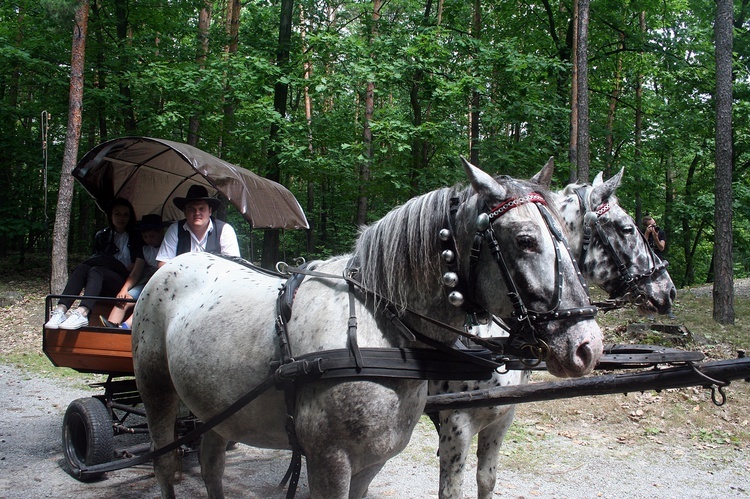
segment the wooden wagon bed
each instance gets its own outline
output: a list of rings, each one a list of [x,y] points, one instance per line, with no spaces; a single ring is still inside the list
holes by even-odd
[[[104,327],[99,320],[99,316],[108,314],[113,304],[105,302],[113,298],[103,298],[89,315],[89,326],[75,330],[53,329],[43,328],[43,351],[53,364],[58,367],[67,367],[83,373],[95,373],[119,376],[125,376],[134,375],[131,342],[131,330]],[[47,299],[46,310],[51,308],[51,300],[60,296],[51,294]]]

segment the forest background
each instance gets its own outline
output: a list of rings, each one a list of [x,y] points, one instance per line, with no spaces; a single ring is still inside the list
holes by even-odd
[[[557,166],[554,187],[561,188],[573,179],[588,182],[601,170],[606,178],[626,168],[618,199],[636,220],[650,213],[667,233],[669,270],[678,288],[713,280],[716,109],[715,2],[703,0],[524,0],[505,1],[423,0],[322,1],[314,0],[3,0],[0,5],[0,144],[3,154],[0,182],[0,258],[17,258],[21,268],[31,255],[48,254],[65,149],[71,85],[71,41],[75,16],[84,2],[88,13],[79,156],[103,141],[123,136],[148,136],[188,143],[284,184],[299,198],[312,229],[277,233],[282,258],[327,256],[349,251],[360,224],[371,222],[415,195],[462,180],[460,153],[488,172],[529,178],[553,155]],[[750,276],[750,134],[748,0],[734,1],[732,184],[733,276]],[[77,184],[71,204],[70,254],[87,254],[95,231],[107,223],[90,198]],[[577,101],[576,7],[587,3],[586,112],[586,168],[582,170],[576,126]],[[229,209],[228,218],[237,229],[245,258],[260,260],[260,235]]]

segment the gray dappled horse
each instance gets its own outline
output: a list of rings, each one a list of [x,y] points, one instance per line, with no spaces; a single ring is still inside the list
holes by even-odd
[[[564,377],[587,375],[593,368],[602,352],[601,331],[594,320],[589,298],[566,251],[560,252],[555,233],[543,214],[546,192],[537,186],[508,179],[495,179],[463,160],[470,187],[443,188],[412,199],[360,233],[353,254],[313,263],[308,267],[315,275],[307,276],[296,291],[292,316],[287,322],[288,342],[281,347],[276,329],[276,300],[284,279],[251,270],[229,260],[200,252],[181,255],[160,269],[147,284],[136,308],[132,334],[135,377],[146,410],[153,447],[160,448],[174,440],[174,426],[180,400],[201,420],[205,422],[273,375],[284,350],[297,357],[307,353],[375,348],[422,347],[381,311],[393,304],[403,324],[448,347],[456,341],[455,332],[434,326],[433,320],[461,329],[467,314],[457,306],[462,298],[445,289],[443,243],[453,242],[458,276],[473,276],[464,283],[474,302],[496,316],[509,317],[518,305],[508,299],[508,288],[517,287],[522,305],[542,315],[560,310],[587,311],[569,319],[533,321],[532,335],[547,345],[549,372]],[[305,455],[311,497],[316,498],[359,498],[365,494],[371,481],[388,460],[404,449],[425,407],[428,383],[423,379],[350,377],[299,382],[292,401],[295,436]],[[223,497],[222,481],[227,440],[238,441],[257,447],[291,449],[285,391],[271,388],[203,435],[200,451],[201,473],[210,497]],[[173,497],[177,457],[172,453],[154,459],[154,469],[164,497]],[[356,275],[360,283],[352,290],[343,275]],[[356,337],[351,337],[351,315],[356,316]]]
[[[605,182],[600,172],[591,185],[571,184],[561,191],[552,194],[552,198],[564,221],[571,250],[577,259],[586,280],[610,293],[610,298],[621,299],[634,303],[642,314],[660,313],[667,314],[675,297],[675,288],[664,263],[652,252],[632,219],[618,204],[615,192],[624,174],[622,170]],[[464,467],[474,435],[478,434],[477,451],[477,490],[479,499],[491,498],[496,484],[498,455],[504,437],[514,418],[515,405],[501,406],[439,412],[440,498],[461,498]],[[429,388],[430,395],[513,385],[528,382],[528,371],[515,370],[502,374],[495,373],[489,381],[431,381]],[[552,158],[532,180],[549,189],[554,166]],[[491,328],[483,334],[490,335]]]

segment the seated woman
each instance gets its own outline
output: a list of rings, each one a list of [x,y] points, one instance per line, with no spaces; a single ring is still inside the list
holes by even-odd
[[[138,226],[144,244],[142,248],[143,258],[143,264],[136,263],[130,275],[117,295],[117,298],[137,300],[147,281],[159,267],[156,257],[164,236],[164,226],[161,216],[156,213],[143,216]],[[132,311],[135,304],[129,301],[116,303],[108,317],[100,316],[101,323],[108,327],[119,327],[129,330]],[[127,321],[122,320],[128,317]]]
[[[76,298],[61,298],[44,327],[52,329],[77,329],[88,325],[88,316],[97,301],[90,297],[105,296],[115,296],[122,287],[138,259],[143,263],[142,242],[140,234],[135,228],[136,222],[135,212],[130,202],[122,198],[117,198],[111,204],[107,213],[109,225],[94,236],[94,255],[76,267],[70,276],[62,294],[67,295],[78,295],[83,291],[79,306],[66,315]]]

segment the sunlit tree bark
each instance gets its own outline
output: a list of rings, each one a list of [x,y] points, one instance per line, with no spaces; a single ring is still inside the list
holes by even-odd
[[[68,236],[72,199],[74,190],[72,173],[77,161],[78,149],[81,133],[84,81],[84,72],[86,37],[88,26],[89,4],[88,0],[81,0],[75,14],[75,21],[72,40],[69,103],[68,121],[54,229],[53,236],[50,289],[52,293],[61,293],[68,278],[67,260]]]
[[[578,27],[576,39],[577,95],[578,95],[577,110],[578,114],[577,119],[578,124],[577,131],[577,148],[576,161],[578,182],[589,182],[590,156],[589,111],[588,66],[588,33],[590,0],[578,0]]]

